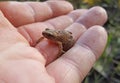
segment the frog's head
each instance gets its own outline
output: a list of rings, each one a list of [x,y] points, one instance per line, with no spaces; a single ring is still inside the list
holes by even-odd
[[[52,40],[56,40],[57,36],[56,38],[57,34],[55,30],[46,28],[45,31],[42,32],[42,35],[46,38]]]

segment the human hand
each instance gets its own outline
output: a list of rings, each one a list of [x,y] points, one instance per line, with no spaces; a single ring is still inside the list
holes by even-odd
[[[22,2],[24,3],[16,2],[0,2],[0,8],[2,12],[0,14],[0,39],[1,37],[0,44],[0,58],[1,62],[0,67],[0,83],[55,83],[80,83],[84,78],[87,74],[95,62],[99,57],[102,53],[106,44],[107,39],[107,35],[106,32],[102,26],[106,21],[107,19],[107,15],[105,11],[105,10],[100,7],[94,7],[88,10],[85,9],[73,10],[72,6],[68,3],[64,1],[50,1],[42,3],[36,2]],[[47,40],[44,40],[38,43],[36,43],[41,36],[42,31],[46,28],[63,29],[65,29],[73,33],[73,36],[76,41],[75,45],[68,51],[63,55],[61,57],[57,58],[59,56],[57,56],[59,49],[57,45],[51,43]],[[3,15],[4,13],[5,17]]]

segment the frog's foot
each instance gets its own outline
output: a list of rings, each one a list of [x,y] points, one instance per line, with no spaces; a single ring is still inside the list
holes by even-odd
[[[65,51],[63,49],[61,52],[61,55],[65,53]]]

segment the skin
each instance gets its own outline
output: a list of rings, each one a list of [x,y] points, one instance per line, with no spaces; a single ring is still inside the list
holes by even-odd
[[[107,34],[105,30],[102,26],[105,22],[107,19],[107,15],[104,9],[100,7],[94,7],[88,10],[85,9],[73,10],[73,8],[68,2],[62,1],[49,1],[47,2],[42,3],[36,2],[37,3],[29,2],[23,2],[19,3],[13,2],[0,2],[0,39],[1,37],[0,44],[0,83],[81,83],[90,70],[97,59],[99,58],[103,51],[105,47],[107,40]],[[42,31],[43,31],[49,26],[50,29],[64,29],[68,31],[72,32],[72,34],[73,38],[76,42],[72,48],[68,50],[65,54],[60,57],[56,59],[57,55],[59,51],[59,47],[55,44],[54,43],[50,43],[48,40],[44,40],[38,43],[33,47],[32,45],[35,44],[42,35]],[[43,12],[38,12],[38,11],[42,11]]]
[[[42,32],[42,35],[46,38],[58,44],[59,48],[59,53],[58,54],[59,56],[63,54],[67,51],[74,45],[75,41],[74,40],[71,32],[64,30],[54,30],[46,28],[45,31]]]

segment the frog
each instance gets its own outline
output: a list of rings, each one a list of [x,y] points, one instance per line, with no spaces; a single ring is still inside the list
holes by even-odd
[[[65,30],[56,29],[52,29],[46,28],[42,33],[43,37],[46,38],[51,41],[57,43],[59,47],[59,51],[58,55],[62,55],[63,54],[67,51],[73,46],[75,42],[72,35],[72,32]]]

